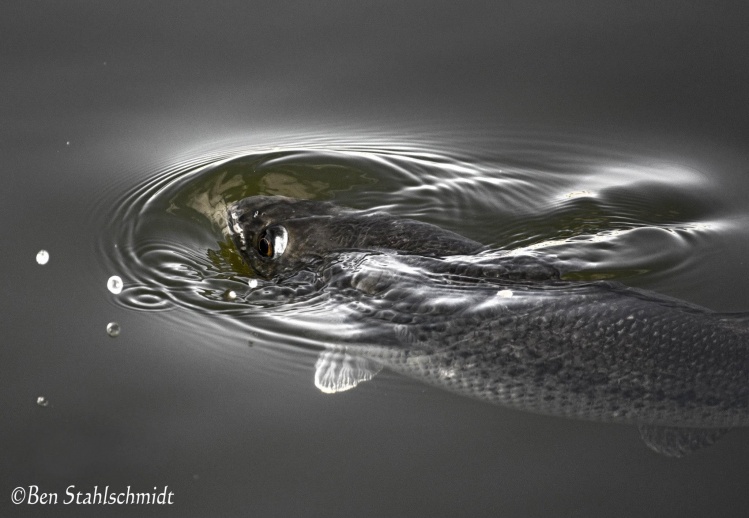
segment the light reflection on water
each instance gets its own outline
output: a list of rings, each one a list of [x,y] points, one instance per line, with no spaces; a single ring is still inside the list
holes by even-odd
[[[585,266],[580,276],[612,278],[725,311],[747,310],[747,137],[749,133],[745,5],[701,2],[461,3],[286,3],[259,1],[219,5],[143,3],[135,10],[126,5],[35,2],[5,3],[3,127],[4,335],[5,494],[22,483],[61,493],[67,485],[138,489],[167,484],[179,493],[177,506],[149,511],[160,516],[584,516],[744,516],[749,503],[746,487],[747,431],[734,431],[714,450],[674,463],[651,455],[632,430],[518,413],[450,396],[386,372],[352,392],[326,397],[316,392],[309,376],[316,356],[284,347],[302,310],[316,323],[311,300],[297,306],[259,295],[248,301],[250,273],[221,245],[222,233],[205,214],[226,187],[232,198],[243,194],[213,165],[242,156],[269,167],[235,175],[250,180],[247,192],[309,193],[361,209],[381,209],[439,224],[495,247],[530,247]],[[54,515],[81,516],[99,510],[57,505]],[[107,291],[106,279],[121,274],[124,292]],[[6,497],[4,515],[23,514],[26,506],[11,506]],[[123,327],[115,340],[104,331],[113,320]],[[45,267],[33,261],[40,248],[51,254]],[[314,348],[316,339],[299,335],[295,341]],[[131,514],[132,508],[110,508],[104,514]],[[46,409],[34,403],[40,395],[51,401]],[[237,291],[237,301],[225,300],[227,290]]]
[[[226,317],[225,331],[240,335],[252,332],[268,344],[289,343],[314,348],[321,345],[298,328],[286,325],[306,309],[288,302],[281,291],[263,299],[263,280],[255,291],[248,284],[257,280],[235,251],[226,233],[225,206],[244,197],[261,194],[332,200],[344,206],[373,211],[379,210],[440,225],[502,251],[542,250],[573,266],[569,279],[615,279],[640,286],[681,273],[711,250],[711,242],[724,240],[731,229],[716,198],[716,186],[708,184],[700,171],[644,156],[632,155],[608,142],[525,134],[498,140],[492,151],[480,144],[464,148],[430,137],[403,139],[373,135],[358,140],[338,139],[332,136],[279,140],[272,147],[230,143],[174,163],[122,193],[107,192],[92,217],[109,223],[101,227],[98,246],[108,271],[123,277],[123,290],[115,302],[130,308],[149,311],[187,308],[178,317],[183,325],[202,328],[206,314]],[[312,328],[327,326],[326,318],[318,313],[316,319],[298,319]]]

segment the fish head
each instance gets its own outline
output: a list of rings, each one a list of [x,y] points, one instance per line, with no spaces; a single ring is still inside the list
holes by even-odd
[[[378,211],[362,211],[341,207],[325,201],[301,200],[277,196],[253,196],[229,205],[227,217],[227,225],[236,247],[246,262],[262,277],[268,278],[288,276],[334,257],[337,253],[349,251],[406,254],[434,257],[475,253],[483,247],[479,243],[452,232],[428,223],[400,218]]]
[[[315,263],[342,245],[329,230],[333,217],[342,213],[342,209],[328,202],[295,199],[279,196],[252,196],[230,205],[227,210],[227,226],[236,248],[246,263],[260,276],[267,279],[292,274]]]

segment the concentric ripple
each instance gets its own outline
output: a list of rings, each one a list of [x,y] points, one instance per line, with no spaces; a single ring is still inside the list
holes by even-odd
[[[272,332],[286,335],[284,325],[326,325],[324,314],[334,312],[334,303],[310,282],[282,286],[256,278],[234,250],[226,231],[225,206],[250,195],[275,195],[328,200],[362,210],[381,210],[443,226],[503,251],[533,250],[553,254],[570,265],[570,279],[625,279],[633,285],[649,277],[667,276],[700,258],[727,223],[714,202],[714,191],[699,171],[646,157],[634,157],[607,144],[526,135],[464,148],[446,145],[438,139],[403,139],[365,138],[362,143],[328,138],[270,148],[255,149],[232,145],[177,163],[100,205],[97,217],[103,223],[98,249],[110,274],[122,276],[123,286],[116,303],[135,310],[160,311],[183,307],[192,315],[211,314],[239,317],[252,329],[266,325],[270,317],[279,326]],[[305,340],[303,331],[295,330],[298,339]]]

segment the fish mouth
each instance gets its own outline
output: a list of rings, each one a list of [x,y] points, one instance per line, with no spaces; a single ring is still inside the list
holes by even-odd
[[[242,225],[240,219],[243,212],[239,210],[237,203],[232,203],[227,209],[227,230],[229,235],[232,239],[240,252],[246,253],[247,248],[247,244]]]

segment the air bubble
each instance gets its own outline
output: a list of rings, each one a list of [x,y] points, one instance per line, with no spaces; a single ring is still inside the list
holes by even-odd
[[[115,337],[119,336],[121,329],[120,325],[116,322],[111,322],[106,326],[107,334],[111,337]]]
[[[249,287],[252,289],[257,287],[258,285],[258,281],[255,279],[250,279],[248,283]]]
[[[236,292],[232,290],[229,290],[224,293],[224,298],[227,300],[232,301],[236,299],[238,297],[237,296]]]
[[[107,287],[110,292],[114,294],[120,294],[123,288],[123,282],[120,277],[115,275],[110,277],[107,282]]]
[[[43,265],[47,264],[49,260],[49,253],[45,250],[41,250],[37,253],[36,260],[38,264]]]
[[[45,407],[49,406],[49,402],[48,399],[42,396],[38,396],[36,400],[36,404],[41,407]]]
[[[496,295],[502,298],[510,298],[514,295],[513,294],[512,290],[500,290]]]

